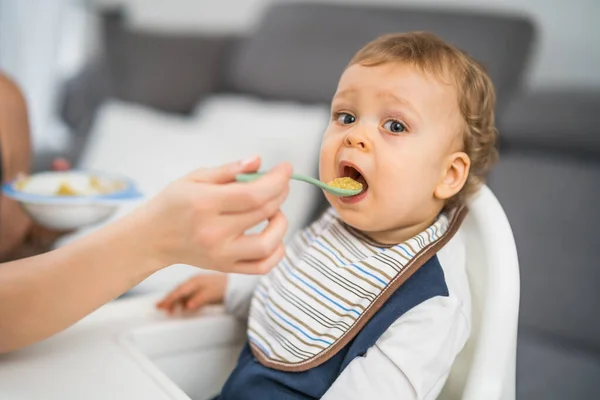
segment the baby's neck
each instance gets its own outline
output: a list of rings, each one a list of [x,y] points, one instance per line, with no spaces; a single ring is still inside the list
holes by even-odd
[[[433,224],[439,214],[436,214],[431,217],[420,222],[409,226],[405,226],[384,231],[368,232],[360,231],[365,235],[378,244],[387,245],[395,245],[406,241],[422,232]]]

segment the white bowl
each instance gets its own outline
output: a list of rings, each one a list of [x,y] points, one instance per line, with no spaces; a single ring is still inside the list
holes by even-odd
[[[79,171],[68,171],[66,172],[44,172],[13,181],[3,186],[3,194],[20,202],[25,210],[35,222],[45,227],[58,230],[73,230],[89,225],[98,223],[108,218],[125,202],[140,199],[142,196],[128,178],[102,173]],[[64,183],[72,193],[68,195],[59,195],[59,190]]]

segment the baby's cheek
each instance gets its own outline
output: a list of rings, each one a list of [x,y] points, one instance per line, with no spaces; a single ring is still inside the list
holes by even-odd
[[[424,150],[425,151],[416,151],[410,154],[407,154],[406,161],[401,169],[405,176],[405,180],[410,183],[410,187],[414,187],[417,189],[423,189],[427,191],[431,190],[435,185],[440,175],[441,165],[441,160]]]
[[[387,209],[393,209],[397,212],[401,210],[406,210],[412,208],[425,198],[424,193],[426,193],[428,185],[427,180],[423,180],[423,175],[414,170],[404,169],[406,170],[400,171],[387,179],[387,184],[381,186],[385,189],[383,193],[379,193],[383,198],[381,199]]]
[[[323,174],[323,168],[332,168],[335,160],[335,156],[337,149],[335,145],[332,140],[323,140],[320,152],[320,158],[319,156],[320,164],[320,170]]]
[[[331,162],[330,157],[326,152],[322,150],[320,154],[319,161],[319,171],[320,179],[324,179],[329,173],[328,169],[330,169],[330,165],[332,161]]]

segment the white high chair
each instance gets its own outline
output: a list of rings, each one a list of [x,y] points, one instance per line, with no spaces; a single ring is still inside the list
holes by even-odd
[[[508,220],[499,202],[488,187],[484,186],[469,204],[469,213],[460,229],[465,241],[467,256],[467,268],[472,296],[472,322],[471,335],[465,347],[453,365],[450,376],[439,399],[486,400],[515,400],[516,348],[520,289],[519,268],[515,242]]]
[[[439,399],[448,400],[515,400],[516,343],[519,300],[519,273],[516,249],[511,229],[502,208],[490,189],[484,186],[470,203],[470,211],[460,229],[467,248],[467,267],[472,295],[472,323],[471,336],[452,367],[451,373]],[[204,398],[219,391],[234,366],[245,337],[245,328],[242,322],[217,310],[213,313],[206,310],[200,318],[173,320],[125,332],[118,340],[142,367],[176,399]]]

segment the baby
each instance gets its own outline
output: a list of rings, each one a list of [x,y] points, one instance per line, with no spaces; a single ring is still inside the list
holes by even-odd
[[[182,300],[189,309],[224,301],[228,310],[239,315],[248,313],[248,341],[219,399],[435,399],[442,389],[455,359],[470,334],[470,294],[465,268],[465,249],[457,231],[467,211],[465,201],[477,190],[496,158],[494,114],[495,95],[492,83],[482,67],[469,56],[430,33],[416,32],[382,36],[364,47],[352,59],[340,79],[331,107],[331,121],[324,135],[320,157],[320,179],[327,182],[340,177],[350,177],[363,184],[363,192],[351,197],[326,196],[332,207],[287,245],[285,258],[267,275],[259,279],[235,275],[200,275],[183,284],[157,305],[169,311]]]

